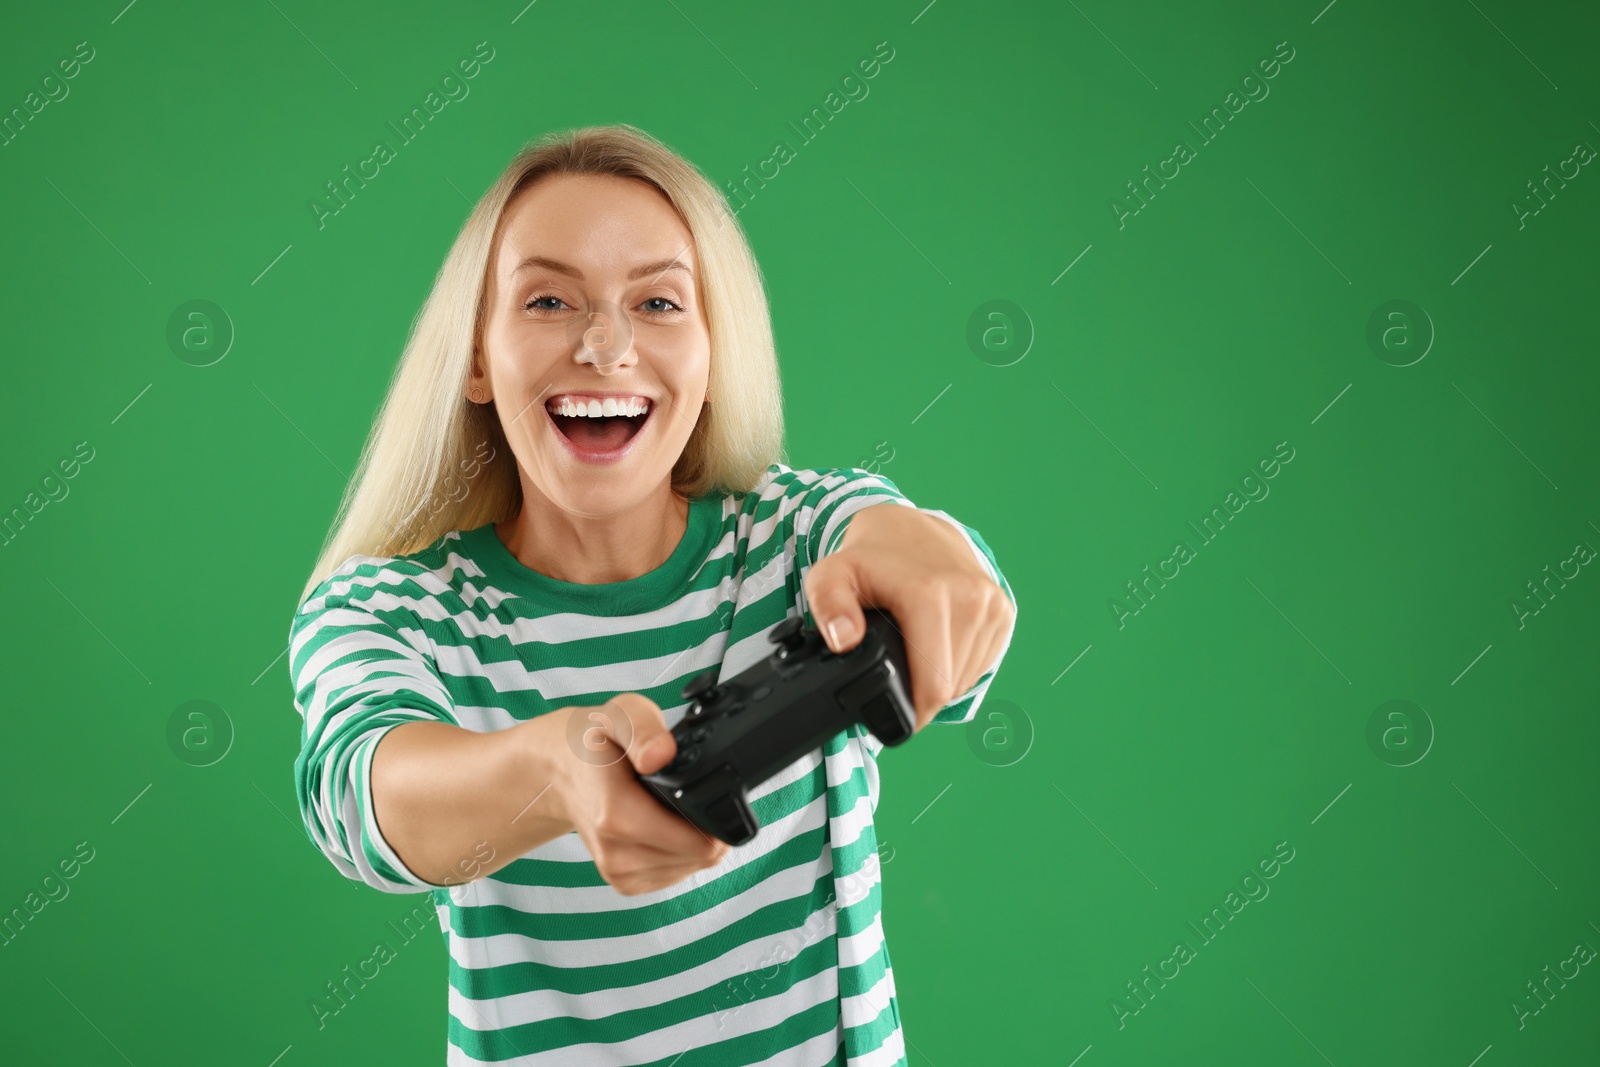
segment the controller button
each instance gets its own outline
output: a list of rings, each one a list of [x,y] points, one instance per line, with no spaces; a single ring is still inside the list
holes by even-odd
[[[772,690],[770,686],[762,685],[752,692],[749,696],[749,700],[753,702],[764,699],[771,694]]]
[[[714,668],[692,678],[683,688],[681,694],[684,700],[706,703],[714,697],[714,691],[717,686],[719,669]]]
[[[786,649],[793,650],[803,646],[805,638],[802,632],[804,628],[804,619],[800,616],[790,616],[778,623],[769,631],[768,636],[770,641],[781,646]]]

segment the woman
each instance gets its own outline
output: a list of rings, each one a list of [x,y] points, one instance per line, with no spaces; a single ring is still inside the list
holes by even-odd
[[[294,775],[310,836],[343,875],[391,893],[431,891],[450,954],[448,1063],[886,1065],[904,1061],[898,1008],[878,911],[876,738],[852,727],[750,793],[762,832],[733,850],[659,804],[636,780],[671,761],[684,681],[712,668],[735,675],[767,653],[766,631],[788,615],[807,612],[836,652],[860,642],[866,605],[888,609],[905,635],[917,723],[970,721],[1012,636],[1015,603],[983,540],[945,513],[914,508],[889,481],[860,470],[794,470],[782,464],[780,390],[766,302],[754,257],[719,193],[689,163],[635,128],[620,125],[551,136],[524,149],[475,207],[429,295],[291,629],[290,667],[305,731]]]

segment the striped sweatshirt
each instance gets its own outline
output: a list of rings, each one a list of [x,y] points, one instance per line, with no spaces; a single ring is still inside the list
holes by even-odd
[[[661,566],[635,579],[598,585],[561,582],[526,567],[501,543],[492,524],[446,534],[422,552],[400,557],[352,556],[306,598],[291,623],[289,664],[304,733],[294,769],[299,807],[311,840],[342,875],[388,893],[430,893],[449,956],[446,1063],[560,1067],[602,1064],[704,1067],[728,1065],[886,1067],[907,1062],[893,975],[881,921],[881,876],[873,816],[878,800],[880,743],[863,726],[850,727],[749,792],[762,831],[717,864],[664,889],[626,897],[604,882],[576,831],[538,846],[488,876],[458,885],[433,884],[412,873],[379,831],[372,800],[369,763],[386,730],[411,721],[440,721],[483,733],[563,707],[600,705],[620,692],[640,692],[660,705],[669,728],[684,715],[683,683],[708,669],[733,677],[769,653],[768,630],[793,613],[809,618],[802,583],[810,565],[838,546],[851,516],[866,506],[911,504],[888,478],[859,469],[798,470],[774,463],[750,492],[693,498],[681,543]],[[971,722],[1005,649],[979,681],[936,713],[936,723]],[[1009,598],[1016,600],[981,536],[942,511],[922,510],[954,525]]]

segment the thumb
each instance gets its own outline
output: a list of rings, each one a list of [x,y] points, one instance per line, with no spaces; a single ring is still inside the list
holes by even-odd
[[[654,701],[640,693],[628,692],[618,694],[606,703],[607,714],[603,718],[605,732],[624,752],[635,771],[641,774],[653,773],[670,762],[676,754],[676,742],[665,724],[663,713]]]
[[[861,580],[848,556],[835,554],[824,557],[809,568],[804,585],[806,596],[812,616],[831,650],[836,654],[855,648],[865,631],[865,618],[860,601]]]

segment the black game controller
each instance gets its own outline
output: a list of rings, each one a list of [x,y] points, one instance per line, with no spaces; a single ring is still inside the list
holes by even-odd
[[[909,676],[902,637],[887,612],[865,608],[866,630],[856,648],[834,655],[818,631],[797,615],[785,619],[768,632],[774,652],[738,676],[718,683],[718,668],[700,674],[683,687],[682,696],[692,704],[673,731],[678,753],[668,765],[639,779],[654,796],[706,832],[736,847],[750,841],[760,828],[749,803],[748,792],[851,725],[861,722],[887,747],[905,742],[915,730],[915,713],[909,694]]]

